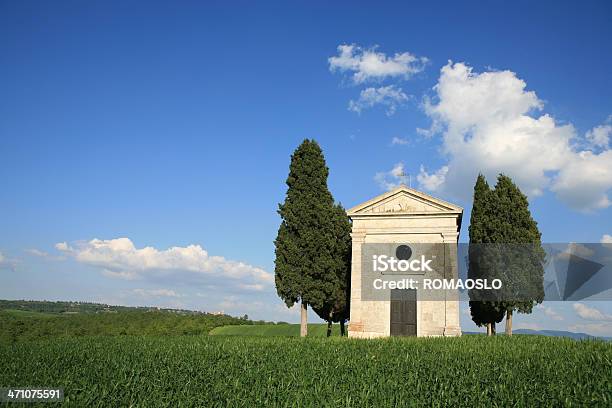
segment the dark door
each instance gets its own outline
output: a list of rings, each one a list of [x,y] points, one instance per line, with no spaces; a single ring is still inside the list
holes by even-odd
[[[391,289],[391,314],[390,318],[391,334],[393,336],[416,336],[417,332],[416,305],[416,289]]]

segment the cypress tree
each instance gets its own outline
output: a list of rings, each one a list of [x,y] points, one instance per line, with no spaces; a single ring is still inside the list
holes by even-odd
[[[504,245],[503,255],[507,258],[502,264],[505,278],[502,301],[498,303],[498,308],[506,313],[506,335],[512,335],[512,319],[514,310],[520,313],[531,313],[534,305],[543,301],[544,297],[543,277],[544,273],[543,262],[545,258],[545,253],[541,243],[541,234],[534,219],[530,213],[528,199],[513,182],[510,178],[500,173],[495,188],[495,229],[492,235],[493,241]]]
[[[492,210],[493,192],[490,188],[483,175],[479,174],[476,181],[474,189],[474,195],[469,228],[469,239],[470,243],[469,252],[469,259],[468,278],[473,279],[490,279],[490,271],[487,267],[486,250],[485,246],[480,244],[491,242],[492,228]],[[469,305],[472,319],[477,326],[486,326],[488,335],[495,335],[495,324],[500,322],[503,318],[503,311],[499,310],[493,302],[483,300],[483,296],[475,290],[469,290],[470,298],[476,300],[470,300]]]
[[[335,241],[335,250],[334,248],[335,259],[331,292],[329,296],[321,307],[313,309],[321,319],[326,320],[328,324],[327,334],[328,338],[331,334],[332,323],[336,322],[340,323],[341,329],[341,335],[345,336],[345,324],[349,317],[350,289],[351,247],[351,236],[350,238],[351,226],[350,221],[343,206],[339,204],[334,206],[334,220],[333,218],[334,229],[333,233]]]
[[[308,305],[316,309],[321,309],[334,292],[336,276],[336,243],[334,233],[334,200],[327,187],[328,169],[321,149],[316,141],[306,139],[293,153],[288,177],[286,183],[288,187],[284,203],[279,205],[278,212],[282,220],[275,243],[275,282],[278,296],[290,307],[299,301],[301,305],[301,336],[307,336],[307,309]]]

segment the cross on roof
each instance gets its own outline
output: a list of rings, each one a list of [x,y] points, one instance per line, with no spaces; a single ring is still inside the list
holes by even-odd
[[[402,184],[407,186],[411,188],[411,181],[410,174],[406,173],[402,170],[399,174],[398,177],[401,183]],[[408,181],[408,183],[406,183],[406,178]]]

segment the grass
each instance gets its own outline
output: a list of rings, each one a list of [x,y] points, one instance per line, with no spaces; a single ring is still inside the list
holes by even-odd
[[[208,334],[215,336],[246,336],[269,337],[299,337],[300,333],[300,324],[279,324],[273,325],[254,325],[250,326],[244,325],[231,325],[216,327]],[[308,324],[308,337],[326,337],[327,329],[327,324]],[[332,325],[332,336],[340,336],[340,328],[338,324]]]
[[[498,337],[470,336],[458,338],[359,340],[342,338],[240,337],[212,336],[119,336],[103,337],[60,338],[0,344],[0,386],[32,386],[65,387],[66,406],[175,406],[251,407],[256,406],[353,406],[358,407],[413,406],[610,406],[612,402],[612,344],[599,341],[583,341],[535,336]]]

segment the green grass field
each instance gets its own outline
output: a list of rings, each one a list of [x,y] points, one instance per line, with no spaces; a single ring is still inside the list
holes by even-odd
[[[63,338],[0,344],[0,386],[34,386],[65,387],[66,406],[174,406],[230,406],[352,406],[357,407],[414,406],[611,406],[612,397],[612,344],[596,341],[582,341],[534,336],[497,337],[471,336],[459,338],[356,340],[341,338],[311,338],[196,336],[106,336],[99,337]]]
[[[67,406],[219,406],[353,406],[357,407],[402,406],[611,406],[612,399],[612,343],[533,336],[496,337],[466,336],[459,338],[415,338],[372,340],[358,340],[339,337],[339,326],[334,324],[334,337],[326,339],[326,324],[309,324],[309,339],[299,339],[299,324],[255,325],[250,321],[223,316],[140,310],[120,310],[109,313],[44,313],[26,310],[0,310],[0,387],[64,387]]]
[[[279,324],[277,325],[230,325],[217,327],[211,330],[210,335],[217,336],[246,336],[269,337],[299,337],[300,333],[300,324]],[[326,337],[327,329],[327,324],[308,324],[308,337]],[[340,328],[338,324],[334,324],[332,328],[332,336],[340,336]]]

